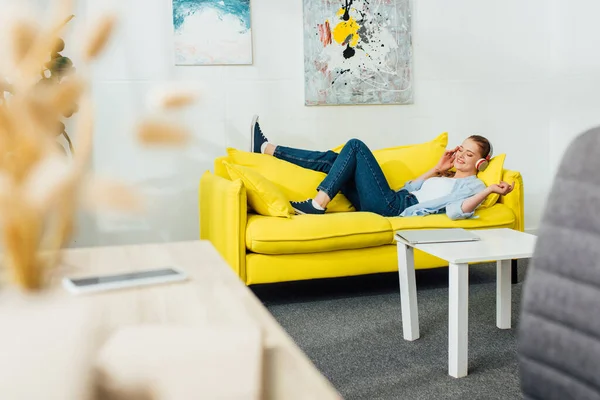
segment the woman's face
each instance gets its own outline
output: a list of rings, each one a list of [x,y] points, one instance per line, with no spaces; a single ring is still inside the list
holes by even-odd
[[[476,162],[482,157],[481,150],[477,143],[470,139],[466,139],[459,148],[456,153],[456,157],[454,162],[454,166],[457,171],[466,172],[477,172],[476,166]]]

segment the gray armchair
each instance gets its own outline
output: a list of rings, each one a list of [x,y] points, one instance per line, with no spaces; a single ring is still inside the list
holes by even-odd
[[[522,390],[526,399],[600,399],[600,127],[585,133],[574,140],[565,153],[553,185],[539,231],[539,236],[532,262],[524,282],[522,308],[518,334],[518,348]]]

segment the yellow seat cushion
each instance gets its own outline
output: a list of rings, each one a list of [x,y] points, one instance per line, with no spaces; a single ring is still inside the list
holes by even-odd
[[[397,247],[395,243],[365,249],[333,251],[317,254],[297,254],[271,255],[252,253],[246,253],[246,285],[314,279],[349,276],[398,271],[398,264]],[[447,266],[448,262],[417,250],[414,253],[415,269],[426,269]]]
[[[252,209],[261,215],[279,217],[288,217],[295,212],[286,197],[276,185],[265,178],[258,172],[250,168],[223,162],[232,180],[241,179],[246,188],[248,201]]]
[[[309,198],[314,198],[317,192],[317,187],[326,176],[324,173],[303,168],[288,162],[267,155],[247,152],[232,148],[227,148],[229,162],[233,164],[240,165],[253,169],[272,182],[281,190],[289,201],[303,201]],[[343,212],[354,211],[354,208],[348,199],[340,193],[328,204],[327,212]]]
[[[476,176],[484,182],[487,187],[493,184],[498,184],[501,180],[503,175],[504,169],[504,162],[507,154],[501,154],[496,156],[491,159],[487,168],[483,171],[478,173]],[[499,194],[495,193],[491,193],[482,203],[479,207],[481,209],[490,207],[497,203],[499,198]],[[512,184],[512,181],[507,183]]]
[[[407,145],[374,150],[373,154],[380,165],[385,176],[390,186],[393,190],[397,190],[403,187],[406,181],[416,178],[434,167],[437,163],[446,149],[448,142],[448,134],[444,132],[432,140],[424,143]],[[331,150],[338,152],[342,150],[343,144]]]
[[[389,244],[392,240],[392,229],[387,219],[376,214],[364,212],[354,212],[350,213],[334,213],[322,215],[293,215],[290,219],[268,217],[252,214],[248,215],[246,234],[246,248],[252,252],[264,254],[292,254],[326,252],[340,250],[365,248]]]
[[[514,228],[516,220],[514,212],[508,207],[502,204],[498,203],[491,207],[477,210],[473,218],[461,220],[451,220],[446,214],[436,214],[425,216],[403,217],[388,217],[386,218],[390,223],[394,231],[404,229],[427,229],[450,228],[480,229],[499,228]]]

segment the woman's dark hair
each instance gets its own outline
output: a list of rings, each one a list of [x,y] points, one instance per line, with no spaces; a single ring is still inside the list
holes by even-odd
[[[479,147],[481,151],[482,157],[482,158],[486,158],[490,153],[491,149],[491,145],[488,139],[482,136],[478,135],[473,135],[468,138],[469,139],[475,142]]]

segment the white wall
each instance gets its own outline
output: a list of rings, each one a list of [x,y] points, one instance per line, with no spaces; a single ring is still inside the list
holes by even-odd
[[[526,189],[526,229],[536,229],[555,168],[566,144],[584,128],[600,122],[596,84],[600,82],[600,56],[593,45],[598,33],[594,19],[600,9],[600,5],[584,0],[571,1],[547,0],[484,2],[473,0],[450,2],[443,0],[413,1],[413,21],[415,105],[404,106],[304,107],[302,0],[251,0],[254,49],[254,66],[180,67],[173,66],[171,0],[86,0],[81,19],[90,21],[105,9],[116,10],[122,19],[118,35],[93,72],[95,102],[98,114],[94,166],[98,172],[115,175],[153,189],[151,212],[144,218],[133,219],[118,227],[105,218],[87,222],[74,245],[190,239],[198,238],[197,179],[228,146],[246,148],[249,143],[249,121],[254,112],[260,114],[263,128],[272,141],[288,145],[324,149],[356,136],[375,148],[426,141],[449,130],[451,145],[476,132],[492,139],[497,153],[507,152],[506,167],[522,171]],[[200,104],[176,117],[193,126],[195,145],[185,151],[149,152],[136,146],[131,137],[133,122],[146,111],[144,96],[155,86],[173,82],[198,87],[202,95]]]
[[[552,169],[557,167],[566,146],[579,134],[585,130],[600,124],[600,52],[598,48],[598,39],[600,32],[596,17],[600,14],[600,3],[583,0],[573,0],[568,2],[554,1],[551,17],[553,46],[551,56],[552,74],[548,83],[549,109],[549,125],[550,163]]]

